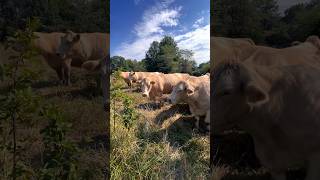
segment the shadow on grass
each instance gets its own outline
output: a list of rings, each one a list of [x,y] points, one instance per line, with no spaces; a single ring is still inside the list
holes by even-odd
[[[83,140],[80,142],[79,143],[79,147],[85,149],[92,149],[96,150],[101,149],[105,149],[110,146],[109,145],[108,142],[109,142],[108,139],[109,138],[108,135],[104,134],[100,135],[97,135],[93,137],[92,137],[88,140]]]
[[[32,84],[32,88],[38,89],[45,88],[50,88],[54,87],[61,86],[61,82],[57,80],[55,81],[39,80],[41,81],[38,81]]]
[[[91,99],[95,97],[102,96],[102,94],[101,90],[94,86],[87,86],[83,88],[79,89],[78,87],[73,87],[59,86],[59,87],[48,89],[41,90],[41,93],[40,93],[44,98],[48,99],[56,97],[67,97],[73,99],[80,98]]]
[[[188,116],[190,117],[181,117],[173,122],[169,127],[165,129],[161,129],[161,130],[148,133],[143,133],[146,132],[142,129],[139,130],[140,134],[139,137],[155,143],[158,143],[165,139],[172,145],[177,146],[182,146],[187,143],[190,139],[194,137],[194,132],[196,132],[195,125],[196,119],[193,117]],[[206,134],[201,134],[204,135]]]
[[[176,104],[178,105],[173,105],[168,109],[161,112],[155,117],[155,122],[160,125],[162,125],[164,121],[168,119],[178,113],[181,114],[185,115],[189,115],[191,114],[189,108],[190,107],[186,104]]]
[[[145,110],[152,111],[159,109],[163,108],[162,107],[162,104],[160,103],[153,102],[150,102],[146,103],[140,104],[136,106],[137,109],[141,109]]]

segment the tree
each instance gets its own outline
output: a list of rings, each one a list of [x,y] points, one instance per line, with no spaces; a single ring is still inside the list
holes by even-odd
[[[158,70],[157,68],[157,64],[159,56],[160,50],[159,42],[155,41],[153,41],[150,46],[147,52],[146,53],[145,59],[143,60],[145,63],[145,67],[147,71],[153,72]]]
[[[229,37],[248,37],[252,38],[255,42],[260,43],[264,43],[265,37],[272,33],[272,30],[277,27],[280,17],[279,17],[277,4],[275,0],[240,0],[236,1],[230,0],[215,0],[212,6],[213,10],[211,13],[213,21],[211,30],[213,35],[219,35]]]
[[[183,49],[179,51],[180,56],[179,63],[179,72],[184,73],[189,73],[191,74],[196,68],[196,63],[193,58],[194,52],[190,51],[192,50]]]
[[[172,37],[168,36],[164,36],[164,38],[160,41],[159,46],[159,51],[156,57],[157,57],[155,62],[156,62],[155,66],[157,71],[166,73],[173,72],[178,70],[178,61],[179,49],[177,45],[177,44]]]

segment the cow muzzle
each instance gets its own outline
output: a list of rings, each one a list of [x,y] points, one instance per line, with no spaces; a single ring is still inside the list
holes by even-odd
[[[148,97],[148,94],[147,93],[143,93],[142,96],[144,97]]]

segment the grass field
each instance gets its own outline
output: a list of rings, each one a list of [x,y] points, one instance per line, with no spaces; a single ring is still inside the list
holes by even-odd
[[[102,98],[101,93],[97,86],[95,79],[97,75],[76,68],[72,69],[72,85],[68,87],[59,85],[57,75],[46,63],[41,57],[35,64],[29,65],[27,61],[25,66],[30,66],[30,68],[40,72],[40,76],[32,85],[32,90],[41,97],[41,105],[53,105],[57,106],[67,121],[73,125],[67,135],[67,139],[73,142],[80,148],[78,168],[78,172],[83,179],[105,179],[106,162],[108,162],[106,149],[108,136],[106,130],[108,125],[108,121],[102,106]],[[24,148],[20,156],[23,163],[28,166],[30,173],[30,177],[35,178],[37,173],[43,164],[43,146],[42,137],[39,131],[47,125],[47,121],[36,114],[31,118],[36,122],[30,127],[20,124],[16,125],[18,130],[17,135],[19,142],[24,142],[17,145]],[[10,156],[1,151],[0,162],[6,162],[0,165],[0,168],[9,170],[11,166]],[[0,58],[1,63],[5,63],[9,55],[0,47]],[[7,179],[8,173],[2,171],[0,179]],[[5,91],[6,82],[2,82],[1,91]],[[28,138],[28,141],[23,140]]]
[[[160,108],[154,103],[149,102],[147,99],[142,97],[141,93],[127,89],[122,89],[132,100],[133,107],[139,116],[132,124],[131,128],[126,128],[121,118],[121,114],[123,110],[123,101],[111,101],[111,159],[110,164],[112,173],[110,179],[208,179],[209,165],[209,135],[202,134],[193,130],[194,124],[194,120],[191,116],[187,105],[173,106],[167,104]]]

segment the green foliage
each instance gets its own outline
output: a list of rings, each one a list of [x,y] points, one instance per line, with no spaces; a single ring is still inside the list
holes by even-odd
[[[45,149],[44,152],[44,165],[42,170],[41,168],[40,179],[44,180],[59,179],[63,179],[70,180],[77,179],[77,167],[79,151],[76,145],[72,142],[66,138],[66,133],[71,129],[71,124],[66,121],[61,112],[57,107],[48,107],[42,111],[42,115],[49,121],[48,125],[40,132],[43,136],[43,141]]]
[[[151,43],[149,48],[147,52],[146,51],[146,56],[143,60],[146,70],[152,72],[159,72],[170,73],[174,72],[189,73],[191,74],[196,68],[196,64],[193,58],[194,53],[190,50],[184,49],[180,50],[175,41],[172,37],[168,36],[164,36],[160,42],[155,41]]]
[[[24,147],[21,145],[28,139],[18,137],[18,129],[17,125],[19,124],[32,127],[34,123],[34,116],[38,111],[40,107],[40,98],[32,91],[31,84],[37,77],[36,72],[34,72],[24,65],[25,61],[27,61],[31,63],[37,53],[32,46],[31,43],[34,38],[33,32],[38,26],[40,22],[36,19],[28,19],[24,30],[18,30],[8,42],[7,47],[18,51],[14,55],[10,55],[8,63],[3,64],[1,68],[1,78],[7,89],[0,97],[0,101],[1,105],[0,110],[0,114],[1,138],[2,136],[1,143],[2,145],[0,149],[1,153],[7,156],[12,156],[4,161],[0,167],[1,177],[8,178],[9,176],[13,179],[30,177],[33,174],[28,167],[21,159]]]
[[[143,60],[145,65],[146,70],[152,72],[158,71],[157,70],[157,64],[158,58],[160,51],[159,42],[157,41],[153,41],[150,46],[147,52],[146,53],[145,59]]]
[[[137,120],[138,118],[138,114],[133,106],[133,99],[128,96],[128,95],[123,97],[123,106],[124,108],[121,114],[121,115],[123,122],[123,123],[126,128],[130,128],[132,126],[133,122]]]
[[[113,117],[120,117],[123,124],[126,128],[131,128],[133,123],[137,120],[139,116],[134,106],[134,102],[132,98],[127,94],[122,91],[123,85],[122,81],[120,79],[120,71],[116,71],[113,75],[110,91],[111,93],[111,101],[113,105],[114,113]],[[123,107],[123,110],[121,111],[116,110],[117,102],[120,102]]]
[[[296,41],[304,41],[309,35],[320,35],[320,0],[313,0],[309,2],[294,5],[286,10],[282,16],[278,11],[277,1],[273,0],[240,0],[236,1],[230,0],[217,0],[215,1],[211,1],[211,16],[213,20],[211,24],[211,34],[215,36],[236,37],[250,37],[258,44],[264,44],[275,47],[283,47],[290,46],[291,42]]]
[[[132,60],[130,59],[125,59],[124,57],[118,56],[114,56],[112,57],[111,58],[111,68],[112,72],[119,71],[117,70],[126,71],[145,71],[144,65],[143,61]]]
[[[78,32],[109,32],[109,11],[110,2],[103,0],[44,0],[32,0],[34,1],[26,0],[2,0],[0,4],[0,41],[4,40],[6,36],[11,35],[18,29],[21,29],[25,24],[28,18],[35,17],[39,17],[43,25],[40,28],[41,31],[51,32],[56,31],[60,31],[68,29]]]

